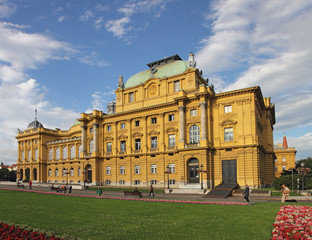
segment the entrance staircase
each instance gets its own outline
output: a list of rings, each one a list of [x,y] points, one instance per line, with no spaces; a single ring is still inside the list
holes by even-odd
[[[236,183],[222,183],[214,188],[206,195],[203,197],[210,198],[225,198],[232,195],[232,191],[239,185]]]

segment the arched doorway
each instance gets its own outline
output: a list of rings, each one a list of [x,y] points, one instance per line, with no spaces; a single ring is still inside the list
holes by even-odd
[[[23,172],[23,168],[22,170],[21,168],[19,176],[19,180],[22,181],[24,176]]]
[[[191,158],[188,162],[188,182],[191,183],[199,183],[200,179],[199,178],[199,163],[198,159],[194,158]]]
[[[91,165],[87,165],[86,168],[87,182],[88,183],[92,183],[92,166]]]
[[[37,181],[35,180],[37,180],[37,170],[35,167],[33,170],[33,180]]]

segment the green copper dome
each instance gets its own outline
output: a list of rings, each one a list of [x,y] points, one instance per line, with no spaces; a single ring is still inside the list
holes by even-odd
[[[73,124],[72,126],[80,125],[82,123],[80,121],[76,120]]]
[[[178,61],[171,62],[160,66],[157,66],[153,68],[140,72],[134,75],[127,80],[125,84],[125,88],[127,88],[142,84],[143,83],[149,79],[154,77],[155,78],[161,78],[168,77],[183,73],[184,72],[189,68],[188,63],[187,61],[178,60]],[[152,74],[152,69],[156,69],[156,73],[155,70],[153,71],[154,73]]]

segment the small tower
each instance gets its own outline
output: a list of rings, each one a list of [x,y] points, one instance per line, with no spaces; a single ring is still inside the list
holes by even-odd
[[[194,59],[194,54],[191,52],[189,55],[188,64],[190,68],[195,68],[196,66],[196,61]]]
[[[288,148],[288,146],[286,136],[284,131],[284,134],[282,146],[284,148]]]
[[[107,107],[107,114],[112,114],[116,112],[116,101],[114,100],[108,104]]]
[[[117,86],[118,88],[122,88],[123,90],[124,86],[123,77],[121,74],[118,78],[118,82]]]

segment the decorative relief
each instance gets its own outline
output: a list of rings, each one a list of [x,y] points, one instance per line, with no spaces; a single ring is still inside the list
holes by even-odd
[[[174,132],[178,132],[178,129],[176,128],[168,128],[167,130],[166,128],[166,133]]]
[[[152,96],[156,95],[157,89],[157,88],[156,84],[151,84],[149,87],[149,95]]]
[[[105,141],[109,141],[108,142],[115,140],[114,139],[113,137],[107,137],[106,136]]]
[[[235,121],[228,119],[229,120],[225,120],[220,123],[220,126],[232,125],[232,126],[237,124],[237,121]]]
[[[143,134],[139,132],[134,132],[136,133],[133,133],[132,137],[135,138],[142,137],[143,135]]]
[[[158,131],[152,130],[147,134],[150,135],[158,135],[161,133]]]
[[[118,139],[127,139],[129,137],[127,136],[122,134],[122,135],[119,136]]]

